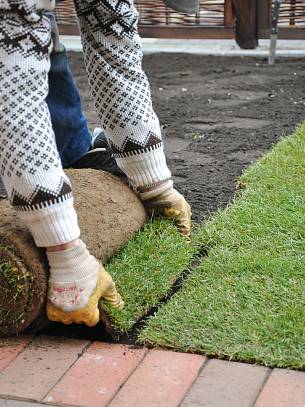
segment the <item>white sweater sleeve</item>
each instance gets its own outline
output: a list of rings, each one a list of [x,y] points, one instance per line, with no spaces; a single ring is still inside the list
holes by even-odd
[[[55,0],[0,0],[0,11],[4,11],[8,12],[15,13],[25,18],[29,21],[39,21],[39,16],[37,16],[36,11],[41,10],[48,10],[50,11],[54,9],[55,5]]]
[[[28,15],[29,10],[19,7],[16,13],[13,8],[8,12],[0,14],[0,170],[0,175],[4,183],[11,203],[20,218],[30,229],[37,246],[52,246],[68,242],[77,238],[80,233],[78,226],[76,213],[73,206],[73,197],[70,183],[62,168],[56,145],[48,108],[45,100],[48,93],[48,72],[50,67],[49,54],[51,47],[51,36],[49,19],[33,11]],[[25,23],[25,16],[29,17]]]

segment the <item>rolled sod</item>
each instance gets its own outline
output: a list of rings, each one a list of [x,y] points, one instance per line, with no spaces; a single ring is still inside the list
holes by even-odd
[[[5,336],[23,331],[40,316],[44,314],[48,274],[48,267],[44,250],[36,248],[29,232],[20,222],[6,199],[0,202],[0,215],[1,219],[0,234],[0,336]],[[76,209],[82,234],[81,236],[91,253],[104,262],[108,259],[128,241],[146,222],[146,215],[142,204],[134,192],[120,179],[110,174],[93,170],[84,169],[80,170],[68,170],[67,173],[72,183]],[[104,309],[102,317],[109,326],[108,315]]]

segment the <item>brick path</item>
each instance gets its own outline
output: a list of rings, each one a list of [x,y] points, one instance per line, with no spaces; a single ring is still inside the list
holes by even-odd
[[[0,407],[39,407],[47,404],[52,406],[117,407],[248,407],[305,407],[305,372],[267,368],[240,363],[209,359],[203,356],[160,350],[137,349],[122,345],[57,338],[21,336],[0,341]]]

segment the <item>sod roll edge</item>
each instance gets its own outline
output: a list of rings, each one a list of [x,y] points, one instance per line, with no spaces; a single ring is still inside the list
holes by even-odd
[[[48,274],[48,267],[44,250],[36,247],[29,232],[20,222],[7,200],[0,201],[0,217],[2,221],[0,228],[0,336],[17,333],[22,331],[44,312]],[[146,222],[146,215],[143,205],[131,189],[120,179],[110,174],[99,171],[83,169],[81,170],[68,170],[67,173],[72,183],[76,209],[83,239],[91,253],[102,261],[107,260],[129,240]]]

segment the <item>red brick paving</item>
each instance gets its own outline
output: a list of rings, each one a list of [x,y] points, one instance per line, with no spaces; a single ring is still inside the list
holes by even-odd
[[[125,382],[133,371],[139,364],[147,352],[147,349],[134,349],[121,345],[116,345],[94,342],[87,350],[84,354],[68,372],[59,383],[47,396],[44,401],[55,404],[57,403],[89,407],[102,407],[107,405],[117,392],[122,384]]]
[[[255,404],[255,407],[305,407],[305,372],[300,372],[289,370],[274,369]]]
[[[267,368],[240,363],[217,360],[208,360],[203,356],[160,350],[134,349],[127,346],[94,342],[90,346],[88,341],[42,337],[23,337],[0,340],[0,407],[40,407],[46,403],[50,406],[111,407],[141,406],[146,407],[244,407],[305,407],[305,372]]]
[[[0,394],[11,397],[35,400],[40,401],[57,382],[78,358],[89,342],[68,339],[37,337],[0,373]]]
[[[187,395],[180,407],[217,407],[221,406],[230,407],[251,407],[258,395],[266,379],[269,372],[268,368],[243,363],[229,362],[215,359],[209,361],[201,372],[198,378]]]
[[[129,379],[110,404],[111,407],[128,407],[141,406],[150,407],[154,406],[163,407],[177,407],[192,384],[198,375],[199,371],[206,359],[202,356],[182,353],[178,353],[159,350],[152,350],[147,355],[142,363]]]
[[[6,399],[0,399],[0,407],[47,407],[45,406],[47,405],[34,402],[23,401]],[[48,407],[53,407],[49,405],[48,405]]]
[[[23,337],[10,338],[6,339],[2,339],[0,343],[0,372],[10,364],[17,356],[29,343],[32,337],[28,336],[21,336]]]

